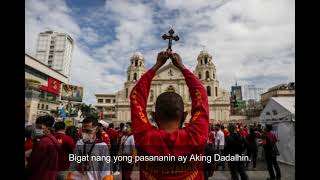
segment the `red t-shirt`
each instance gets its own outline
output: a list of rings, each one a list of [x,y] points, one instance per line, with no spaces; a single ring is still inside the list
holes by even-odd
[[[27,179],[34,180],[44,179],[49,180],[56,180],[57,178],[57,174],[59,166],[58,162],[59,152],[57,147],[58,143],[56,139],[53,135],[49,134],[51,135],[45,136],[44,136],[38,141],[34,143],[28,164],[26,168],[26,173]]]
[[[189,123],[185,128],[177,130],[171,133],[168,133],[164,130],[152,126],[147,117],[146,107],[152,79],[155,75],[155,71],[151,69],[143,75],[132,90],[130,94],[132,130],[133,130],[135,144],[140,154],[151,156],[168,156],[169,154],[174,156],[197,155],[204,154],[204,149],[206,145],[208,135],[209,119],[208,100],[206,91],[204,87],[197,77],[187,69],[182,70],[186,83],[189,89],[189,93],[192,100],[191,118]],[[198,161],[194,163],[188,163],[182,164],[181,162],[165,163],[164,164],[157,162],[140,162],[140,179],[165,179],[169,180],[178,179],[193,179],[200,180],[204,179],[203,168],[203,161]],[[194,166],[190,169],[181,171],[180,166]]]
[[[25,151],[27,151],[31,149],[32,149],[33,143],[32,139],[31,138],[27,138],[25,142]]]
[[[106,132],[109,136],[110,140],[117,140],[118,139],[118,135],[116,130],[112,128],[108,128],[106,131]]]
[[[103,131],[102,133],[101,131],[101,137],[102,141],[103,141],[108,145],[110,145],[110,138],[108,134],[107,133]]]
[[[214,140],[214,133],[211,131],[210,130],[208,139],[207,144],[213,144]]]
[[[244,138],[248,137],[247,136],[247,132],[244,130],[242,130],[241,133]]]
[[[119,145],[120,143],[120,141],[123,135],[124,135],[123,131],[120,130],[120,128],[117,132],[118,138],[119,143],[118,141]]]
[[[69,158],[69,154],[72,154],[75,147],[75,143],[73,139],[69,136],[64,134],[65,133],[58,132],[54,134],[54,135],[61,146],[62,150],[61,154],[59,158],[59,166],[61,169],[62,170],[66,170],[69,168],[70,162],[68,158]]]
[[[223,130],[224,136],[226,139],[227,135],[228,137],[230,133],[229,132],[226,128],[224,129]]]

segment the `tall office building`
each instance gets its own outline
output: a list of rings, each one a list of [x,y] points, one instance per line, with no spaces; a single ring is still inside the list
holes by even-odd
[[[43,63],[47,65],[53,69],[59,72],[68,77],[69,77],[70,73],[71,62],[73,49],[73,39],[67,34],[59,32],[51,31],[46,31],[39,34],[38,39],[36,50],[36,53],[35,57]]]
[[[247,101],[248,100],[252,99],[256,101],[259,101],[260,99],[260,95],[264,93],[265,91],[266,93],[266,89],[264,88],[258,88],[254,86],[256,85],[244,85],[243,88],[243,99]]]

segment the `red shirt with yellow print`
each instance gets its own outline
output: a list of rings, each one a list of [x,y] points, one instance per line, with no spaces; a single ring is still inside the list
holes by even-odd
[[[188,87],[192,102],[191,118],[189,123],[185,128],[177,130],[171,133],[167,133],[165,130],[157,128],[151,125],[147,117],[146,108],[149,93],[152,79],[155,75],[155,71],[150,68],[140,79],[132,90],[130,95],[132,128],[136,147],[140,155],[147,156],[175,156],[177,161],[177,156],[203,155],[208,135],[209,120],[208,101],[207,94],[204,87],[194,74],[187,69],[183,69],[182,72],[185,78]],[[204,179],[203,168],[203,162],[197,161],[195,163],[191,162],[183,164],[178,162],[178,166],[176,162],[165,162],[161,163],[157,162],[144,162],[140,163],[140,179],[164,179],[168,180],[175,179]]]

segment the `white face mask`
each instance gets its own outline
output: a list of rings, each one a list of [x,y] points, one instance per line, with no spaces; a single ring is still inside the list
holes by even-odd
[[[82,133],[82,138],[85,143],[92,143],[94,140],[94,134]]]
[[[40,137],[44,136],[44,130],[43,129],[39,129],[35,128],[32,132],[31,137],[33,138],[31,139],[42,138]]]

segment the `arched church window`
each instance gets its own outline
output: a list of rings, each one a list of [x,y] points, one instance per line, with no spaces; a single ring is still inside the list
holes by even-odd
[[[211,96],[211,87],[209,86],[207,86],[207,95],[210,96]]]
[[[137,73],[134,73],[134,77],[133,80],[137,81]]]
[[[203,60],[201,60],[201,65],[203,65]]]
[[[128,88],[126,88],[126,98],[128,98]]]
[[[153,90],[150,90],[150,102],[153,102],[154,95],[153,94]]]
[[[141,67],[142,66],[142,62],[140,60],[139,66]]]
[[[130,81],[130,74],[128,74],[128,81]]]
[[[204,60],[205,60],[205,64],[208,64],[208,57],[205,57]]]
[[[215,92],[217,98],[218,96],[218,89],[219,88],[215,87]]]
[[[135,65],[137,68],[138,64],[138,60],[135,60]]]
[[[201,73],[200,71],[198,75],[199,79],[201,79]]]
[[[213,79],[215,79],[215,73],[213,71]]]
[[[209,71],[206,71],[206,79],[209,79]]]
[[[173,73],[171,69],[170,69],[168,73],[169,76],[173,76]]]

